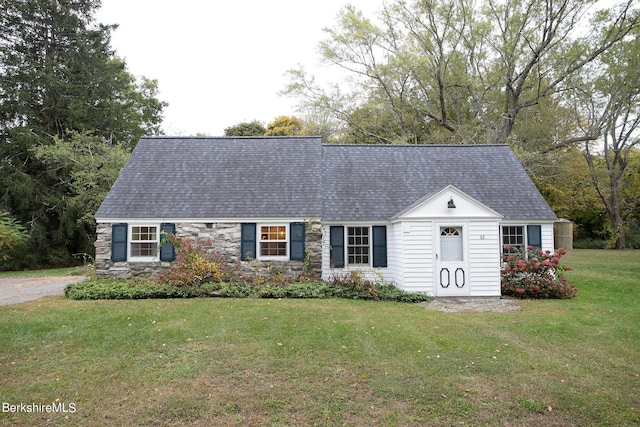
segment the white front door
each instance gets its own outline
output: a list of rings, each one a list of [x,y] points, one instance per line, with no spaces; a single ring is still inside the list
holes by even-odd
[[[468,265],[465,254],[465,237],[463,234],[464,228],[460,226],[455,226],[441,225],[436,228],[438,235],[436,241],[436,296],[464,296],[469,295],[469,280]]]

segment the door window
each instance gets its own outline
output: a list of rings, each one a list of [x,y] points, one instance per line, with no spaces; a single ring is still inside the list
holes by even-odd
[[[441,261],[463,261],[462,229],[459,227],[441,227],[440,236],[440,243]]]

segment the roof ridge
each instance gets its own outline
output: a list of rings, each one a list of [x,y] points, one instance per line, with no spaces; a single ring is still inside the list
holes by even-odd
[[[478,147],[508,147],[508,144],[500,143],[476,144],[357,144],[323,143],[322,146],[325,147],[386,147],[394,148],[413,147],[438,147],[455,148]]]
[[[178,136],[156,135],[150,135],[141,137],[141,139],[167,139],[172,140],[189,139],[214,140],[237,139],[284,139],[282,140],[290,139],[318,139],[322,136],[304,136],[300,135],[292,136],[263,136],[265,135],[257,136],[192,136],[194,135],[186,136]]]

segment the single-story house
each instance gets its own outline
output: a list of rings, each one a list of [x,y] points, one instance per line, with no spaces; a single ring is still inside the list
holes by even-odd
[[[324,279],[361,269],[366,276],[391,282],[407,292],[425,292],[432,296],[500,296],[500,256],[503,245],[536,247],[553,250],[556,217],[507,145],[352,145],[322,144],[320,137],[142,137],[97,213],[96,270],[98,275],[132,276],[153,274],[169,267],[177,255],[171,244],[158,245],[166,232],[200,241],[246,271],[264,273],[275,267],[294,273],[308,267]]]

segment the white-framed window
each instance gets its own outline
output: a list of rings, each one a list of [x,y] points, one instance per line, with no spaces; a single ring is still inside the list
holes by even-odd
[[[364,265],[369,265],[370,253],[370,227],[365,227],[360,226],[356,227],[347,227],[347,264]]]
[[[284,224],[262,224],[258,226],[259,240],[258,244],[259,246],[258,250],[259,258],[286,258],[288,255],[288,225]]]
[[[158,248],[160,233],[160,229],[159,225],[130,225],[129,254],[131,260],[151,260],[157,257]]]

